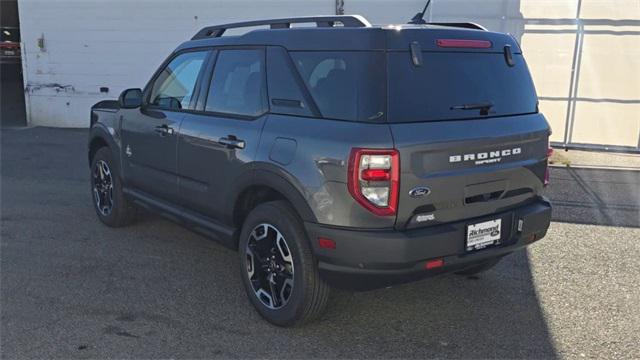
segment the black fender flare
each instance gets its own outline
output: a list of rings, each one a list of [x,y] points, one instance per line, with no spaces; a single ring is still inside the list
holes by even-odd
[[[115,140],[105,125],[97,123],[90,129],[89,136],[89,140],[87,144],[87,157],[90,167],[91,165],[91,150],[92,144],[96,141],[100,141],[105,143],[110,150],[116,166],[118,170],[122,170],[121,169],[120,146]]]
[[[243,192],[253,186],[263,186],[271,188],[281,194],[285,199],[289,201],[303,221],[308,222],[317,222],[317,219],[305,197],[303,188],[293,176],[283,169],[274,165],[266,163],[262,163],[254,166],[254,168],[248,171],[252,175],[248,176],[242,176],[228,196],[227,201],[227,209],[226,214],[233,214],[236,202]]]

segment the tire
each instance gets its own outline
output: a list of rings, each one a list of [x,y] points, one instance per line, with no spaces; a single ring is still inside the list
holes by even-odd
[[[286,327],[303,324],[317,319],[324,312],[329,294],[329,288],[319,275],[316,261],[310,248],[308,238],[298,215],[286,201],[274,201],[259,205],[250,212],[242,227],[239,244],[239,257],[242,281],[249,299],[261,316],[274,325]],[[279,295],[273,297],[274,292]]]
[[[460,271],[454,273],[458,275],[468,276],[475,275],[486,271],[492,268],[498,264],[502,258],[498,256],[497,258],[493,258],[485,261],[473,266],[464,269]]]
[[[99,219],[108,226],[113,227],[121,227],[129,224],[135,219],[135,208],[131,202],[124,196],[122,189],[122,183],[118,168],[114,163],[110,149],[104,146],[97,151],[92,160],[90,174],[91,191],[94,208]]]

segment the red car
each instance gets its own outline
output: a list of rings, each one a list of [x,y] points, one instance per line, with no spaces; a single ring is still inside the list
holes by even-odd
[[[20,35],[19,28],[15,27],[2,27],[0,33],[0,62],[5,63],[15,63],[19,62],[21,58],[21,54]]]

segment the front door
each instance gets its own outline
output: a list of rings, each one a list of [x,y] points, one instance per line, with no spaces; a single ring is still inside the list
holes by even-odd
[[[162,70],[158,72],[145,91],[145,100],[142,108],[121,110],[122,125],[123,173],[127,185],[163,200],[177,201],[178,190],[177,185],[177,159],[176,152],[178,132],[186,111],[195,107],[194,94],[200,73],[208,55],[208,51],[192,51],[179,54],[171,59]]]
[[[244,48],[219,50],[209,85],[203,84],[199,110],[185,115],[180,131],[178,143],[178,162],[180,198],[185,206],[217,220],[224,220],[225,201],[226,197],[240,177],[245,176],[250,170],[249,165],[255,158],[261,131],[266,117],[267,107],[265,78],[264,49],[260,48]]]

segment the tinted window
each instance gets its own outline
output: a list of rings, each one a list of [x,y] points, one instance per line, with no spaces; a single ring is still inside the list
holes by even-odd
[[[282,48],[276,47],[268,48],[267,56],[268,90],[270,101],[271,112],[280,114],[306,116],[312,116],[313,113],[301,87],[300,81],[296,77],[295,68],[286,51]]]
[[[384,69],[384,53],[380,52],[290,52],[295,64],[323,117],[335,119],[355,121],[383,121],[385,116],[385,104],[386,88],[384,74],[380,69]]]
[[[535,112],[537,99],[532,81],[522,55],[514,54],[515,67],[508,67],[503,53],[445,53],[423,52],[423,62],[421,67],[413,66],[409,52],[389,52],[388,57],[389,97],[388,112],[388,122],[410,122],[478,118],[489,116],[515,115]],[[482,108],[464,109],[465,106],[477,107],[482,104],[493,104],[486,115],[481,115]]]
[[[154,83],[151,93],[150,100],[151,104],[164,108],[171,109],[189,109],[195,86],[197,79],[207,54],[207,52],[189,52],[177,56],[166,66]]]
[[[207,111],[252,116],[256,116],[265,112],[265,102],[266,95],[264,81],[264,55],[262,50],[246,50],[226,50],[220,51],[216,62],[211,84],[209,90],[205,110]]]

